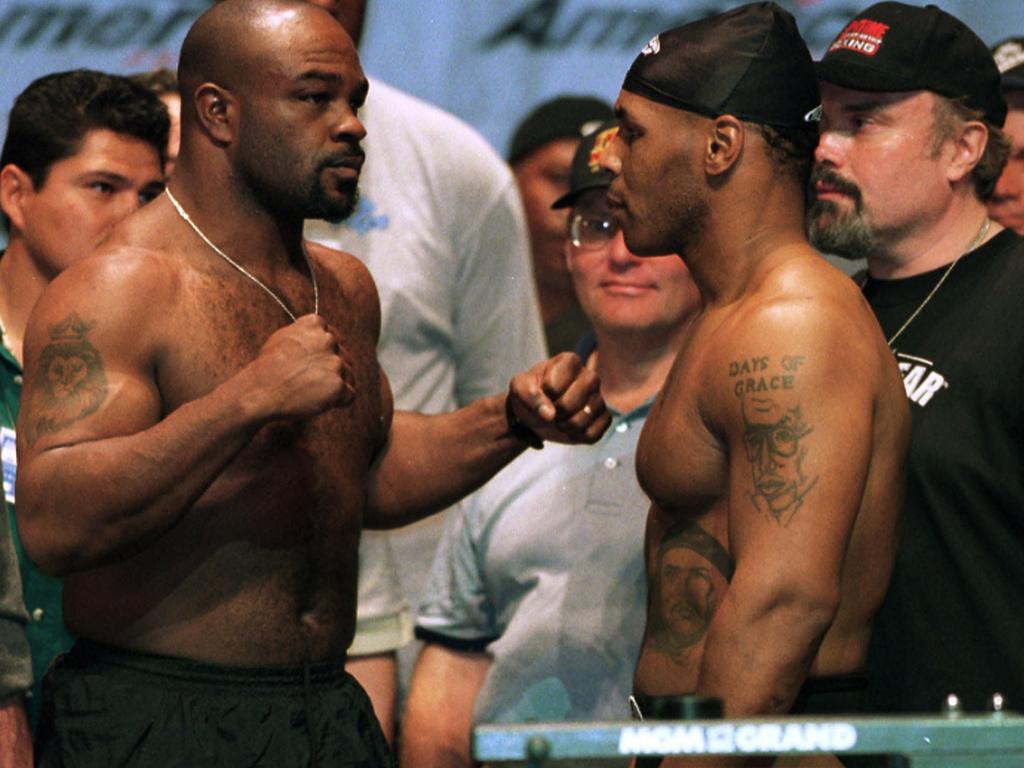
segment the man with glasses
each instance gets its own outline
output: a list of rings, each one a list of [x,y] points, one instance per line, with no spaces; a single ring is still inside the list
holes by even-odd
[[[507,156],[522,201],[529,237],[533,276],[548,354],[572,350],[589,329],[589,324],[576,296],[571,278],[566,268],[563,250],[566,224],[565,211],[553,208],[551,204],[569,192],[572,160],[581,140],[613,116],[610,105],[598,98],[578,95],[560,95],[539,105],[519,123],[512,137]]]
[[[594,332],[582,354],[600,377],[602,392],[613,415],[612,426],[598,444],[569,452],[552,446],[519,458],[473,498],[459,516],[453,517],[440,547],[425,600],[418,613],[417,635],[427,642],[415,670],[403,726],[401,764],[419,766],[470,766],[469,731],[472,722],[554,720],[624,719],[642,632],[645,587],[642,548],[646,500],[636,481],[632,462],[639,432],[701,301],[683,261],[676,255],[639,259],[628,250],[606,200],[610,175],[599,168],[597,159],[617,129],[609,123],[583,140],[573,159],[570,190],[553,207],[571,209],[565,259],[581,304]]]

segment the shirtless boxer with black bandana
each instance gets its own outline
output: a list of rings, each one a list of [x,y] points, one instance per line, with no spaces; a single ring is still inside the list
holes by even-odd
[[[649,43],[628,72],[616,106],[621,128],[602,161],[616,176],[608,194],[629,246],[636,254],[681,253],[705,300],[644,428],[637,452],[637,476],[652,501],[645,537],[650,594],[647,627],[635,678],[637,693],[648,696],[695,694],[722,699],[726,717],[850,707],[849,688],[860,688],[871,623],[885,592],[894,552],[909,420],[897,366],[855,284],[816,255],[804,236],[804,192],[815,141],[818,95],[812,61],[790,15],[772,3],[759,3],[663,33]],[[666,758],[664,766],[687,763]]]

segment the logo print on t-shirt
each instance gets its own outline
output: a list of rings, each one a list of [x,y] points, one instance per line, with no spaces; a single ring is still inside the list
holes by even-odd
[[[355,210],[349,219],[344,222],[344,226],[354,231],[360,235],[365,235],[375,229],[385,230],[389,227],[390,221],[388,214],[376,214],[377,204],[361,195]]]
[[[903,377],[904,386],[908,397],[913,403],[923,407],[941,390],[949,388],[949,384],[943,375],[932,369],[933,362],[926,359],[901,353],[896,354],[899,369]]]

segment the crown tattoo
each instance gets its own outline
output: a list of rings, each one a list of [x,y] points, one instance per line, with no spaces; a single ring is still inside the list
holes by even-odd
[[[49,327],[50,336],[53,342],[77,342],[83,340],[87,332],[93,328],[95,324],[85,324],[74,311],[65,319]]]

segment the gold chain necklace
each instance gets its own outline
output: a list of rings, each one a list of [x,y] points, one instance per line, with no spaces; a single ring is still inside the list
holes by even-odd
[[[986,236],[990,227],[991,221],[987,216],[975,237],[965,250],[953,260],[932,289],[920,304],[900,327],[887,341],[888,346],[895,352],[893,345],[896,339],[900,336],[931,300],[949,276],[962,256],[974,250]]]
[[[293,322],[298,318],[278,295],[262,281],[229,256],[208,238],[202,230],[195,223],[173,195],[169,188],[165,187],[164,191],[178,214],[213,251],[246,277],[257,285],[272,298],[283,310]],[[319,314],[319,302],[317,278],[304,247],[303,253],[311,278],[314,301],[314,307],[313,314]]]

